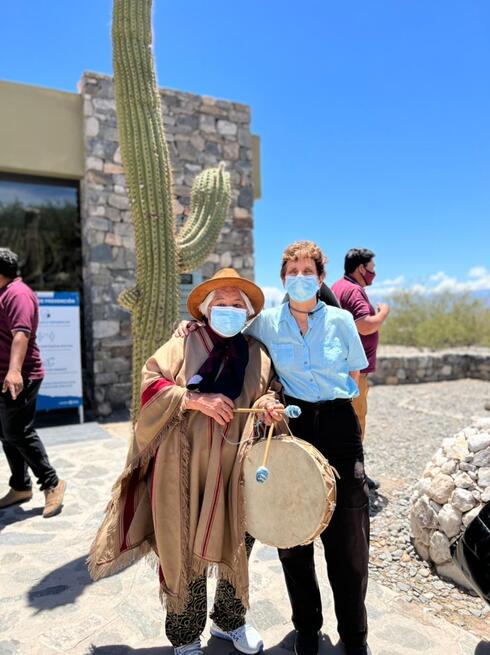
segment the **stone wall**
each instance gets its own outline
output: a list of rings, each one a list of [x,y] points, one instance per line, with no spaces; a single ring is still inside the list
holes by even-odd
[[[405,384],[471,378],[490,380],[490,348],[465,348],[431,351],[427,349],[409,348],[394,346],[384,346],[379,348],[376,373],[370,374],[370,381],[374,384]]]
[[[84,267],[84,319],[87,374],[86,389],[97,415],[106,416],[115,410],[127,407],[130,395],[131,344],[129,314],[117,305],[117,296],[125,288],[133,285],[135,265],[134,238],[118,140],[113,85],[111,77],[86,72],[81,80],[80,89],[84,102],[84,112],[86,171],[81,190],[81,214]],[[206,261],[200,272],[205,279],[221,267],[233,266],[244,276],[254,278],[252,154],[249,107],[245,105],[182,92],[164,89],[161,93],[166,133],[174,172],[174,210],[177,223],[183,224],[190,203],[190,190],[195,175],[205,168],[224,162],[231,176],[233,195],[232,205],[214,253]]]

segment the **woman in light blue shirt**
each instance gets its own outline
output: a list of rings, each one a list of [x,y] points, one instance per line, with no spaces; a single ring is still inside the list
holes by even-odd
[[[317,299],[317,292],[325,277],[325,259],[320,249],[311,241],[295,242],[285,250],[282,261],[281,278],[290,300],[278,307],[265,310],[246,328],[245,333],[261,341],[269,350],[278,376],[284,387],[286,403],[300,405],[303,414],[297,419],[291,419],[290,426],[293,434],[313,444],[339,472],[340,478],[337,484],[337,506],[330,524],[321,535],[333,594],[339,634],[347,655],[369,655],[365,601],[368,575],[369,527],[368,498],[360,427],[351,400],[358,395],[357,382],[359,371],[367,367],[366,357],[351,314],[344,310],[329,306]],[[323,623],[320,593],[315,572],[313,544],[289,549],[278,549],[292,607],[292,620],[296,630],[295,655],[317,655],[319,632]],[[284,477],[287,484],[287,471]]]

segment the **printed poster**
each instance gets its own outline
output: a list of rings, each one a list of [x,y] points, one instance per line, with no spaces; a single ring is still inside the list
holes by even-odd
[[[37,405],[37,410],[48,410],[64,408],[75,408],[83,406],[81,363],[80,312],[80,298],[78,292],[37,292],[40,306],[40,317],[37,338],[45,371],[45,377],[40,388]]]

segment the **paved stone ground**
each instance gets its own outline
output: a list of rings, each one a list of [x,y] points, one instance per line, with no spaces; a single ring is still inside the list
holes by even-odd
[[[43,496],[38,491],[30,503],[0,513],[0,655],[53,655],[60,653],[103,655],[168,655],[172,653],[163,631],[163,612],[159,604],[156,575],[142,562],[122,573],[94,584],[89,579],[84,562],[91,539],[100,521],[112,483],[121,469],[126,450],[127,424],[98,425],[88,424],[82,426],[44,428],[42,434],[52,460],[61,475],[68,480],[65,508],[60,516],[47,520],[41,518]],[[370,407],[373,418],[369,430],[369,472],[383,479],[382,495],[373,498],[374,561],[379,560],[380,539],[390,540],[389,526],[398,515],[396,492],[417,478],[422,459],[430,454],[448,429],[452,433],[455,424],[446,422],[447,417],[461,411],[455,420],[465,422],[468,415],[480,412],[479,397],[468,406],[467,399],[488,393],[473,380],[402,388],[379,387],[372,390]],[[421,651],[430,655],[490,655],[490,634],[481,633],[482,619],[477,617],[478,626],[464,622],[463,628],[433,614],[430,597],[426,603],[400,591],[388,574],[374,566],[368,593],[368,611],[370,619],[370,643],[374,655],[415,655]],[[291,655],[292,641],[289,605],[279,563],[274,549],[256,544],[251,559],[252,604],[251,619],[264,635],[266,651],[272,655]],[[338,647],[333,610],[320,545],[317,560],[325,608],[325,623],[320,655],[341,655],[342,649]],[[208,655],[230,655],[233,650],[229,644],[209,637],[207,630],[204,639]],[[405,460],[411,441],[424,446],[413,462]],[[4,486],[8,478],[5,460],[0,458],[0,484]],[[447,406],[439,420],[430,412],[442,400]],[[378,522],[389,508],[393,516],[384,527]],[[472,598],[479,608],[483,610],[483,602]],[[420,584],[423,589],[427,579],[422,575]],[[442,597],[438,602],[443,606],[447,599]],[[214,584],[210,581],[210,598]]]

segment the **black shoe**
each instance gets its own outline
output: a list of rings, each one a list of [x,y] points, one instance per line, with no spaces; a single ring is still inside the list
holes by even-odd
[[[294,649],[295,655],[317,655],[319,648],[319,632],[304,632],[296,631],[295,636]]]
[[[367,644],[362,646],[348,646],[344,644],[343,645],[346,655],[372,655],[371,651],[368,645]]]
[[[379,481],[369,478],[371,477],[366,476],[366,480],[368,485],[369,490],[375,490],[379,488],[381,486],[380,485]]]

